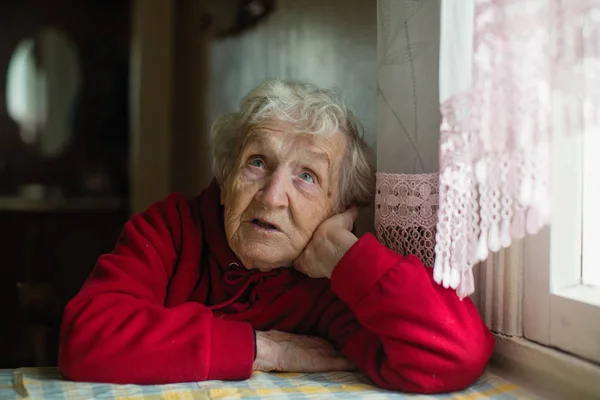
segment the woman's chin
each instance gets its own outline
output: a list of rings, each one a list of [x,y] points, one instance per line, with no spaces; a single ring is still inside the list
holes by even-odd
[[[265,272],[280,268],[288,267],[292,265],[292,258],[283,256],[276,257],[277,249],[271,249],[274,251],[256,251],[260,249],[253,249],[255,251],[245,252],[241,255],[238,256],[243,263],[245,268]]]
[[[252,268],[250,269],[256,270],[262,272],[267,272],[283,268],[286,268],[282,266],[261,266],[263,267]]]
[[[257,262],[250,262],[246,264],[247,263],[244,264],[245,268],[249,270],[253,270],[263,272],[267,272],[283,268],[285,268],[285,266],[278,264],[274,264],[266,263],[259,261]]]
[[[291,266],[293,261],[299,256],[300,251],[292,246],[287,236],[281,234],[272,236],[268,238],[258,236],[246,231],[239,231],[232,238],[229,244],[232,249],[246,268],[263,271],[268,271],[279,268]]]

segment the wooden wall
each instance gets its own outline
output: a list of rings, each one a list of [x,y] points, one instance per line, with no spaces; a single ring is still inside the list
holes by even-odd
[[[190,198],[206,187],[212,177],[208,135],[207,111],[208,69],[208,33],[200,27],[207,12],[205,0],[133,0],[133,9],[131,76],[131,157],[130,170],[131,186],[130,207],[132,212],[143,211],[150,204],[165,197],[171,191],[181,192]]]

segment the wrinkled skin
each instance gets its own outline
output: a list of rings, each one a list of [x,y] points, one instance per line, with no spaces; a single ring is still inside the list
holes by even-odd
[[[285,372],[305,372],[303,373],[338,371],[353,371],[357,368],[337,351],[333,347],[330,343],[323,339],[312,336],[298,335],[277,331],[257,332],[257,346],[258,352],[253,369],[266,372],[272,371]]]

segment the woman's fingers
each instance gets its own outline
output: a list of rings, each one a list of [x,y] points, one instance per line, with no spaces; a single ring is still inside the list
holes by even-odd
[[[345,211],[346,212],[341,213],[333,218],[338,218],[341,225],[342,226],[349,231],[351,231],[354,224],[359,214],[358,207],[352,206]]]

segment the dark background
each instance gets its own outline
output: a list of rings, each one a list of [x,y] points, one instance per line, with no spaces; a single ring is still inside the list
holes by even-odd
[[[64,152],[57,157],[45,158],[20,140],[18,124],[12,121],[6,110],[6,80],[0,78],[0,200],[0,238],[0,368],[49,364],[56,365],[56,342],[61,310],[67,300],[75,294],[93,266],[98,255],[111,249],[127,217],[128,175],[128,104],[130,29],[130,6],[128,1],[84,0],[13,0],[0,2],[0,75],[5,77],[12,54],[19,41],[24,38],[34,38],[42,27],[50,26],[64,32],[77,46],[82,77],[82,84],[73,114],[73,137]],[[66,198],[59,206],[42,200],[26,201],[19,198],[19,188],[30,184],[38,184],[60,188]],[[84,182],[94,174],[102,174],[110,183],[100,192],[89,192]]]

